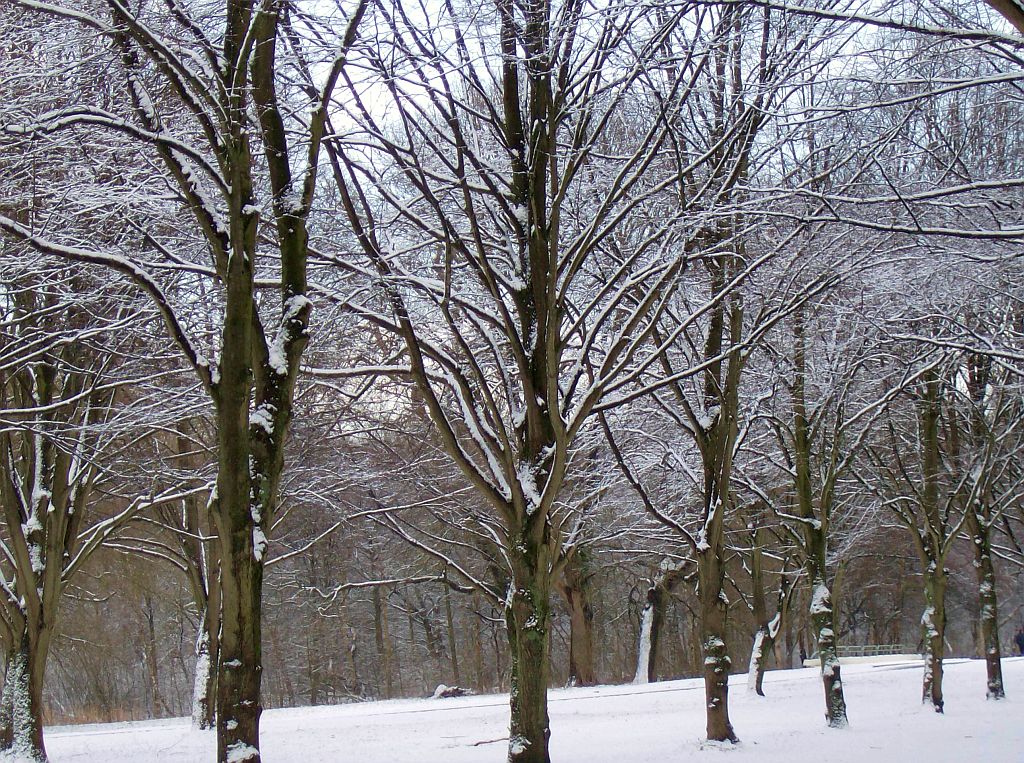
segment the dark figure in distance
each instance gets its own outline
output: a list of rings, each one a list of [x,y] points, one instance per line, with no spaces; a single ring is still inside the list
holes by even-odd
[[[1020,627],[1015,636],[1015,642],[1017,646],[1020,655],[1024,656],[1024,626]]]

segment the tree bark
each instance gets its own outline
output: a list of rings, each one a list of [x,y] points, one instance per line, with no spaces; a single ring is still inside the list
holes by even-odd
[[[262,560],[256,558],[257,541],[262,541],[262,513],[260,476],[254,469],[249,428],[249,415],[252,380],[253,275],[249,253],[236,252],[229,265],[232,271],[226,282],[227,299],[222,344],[221,380],[217,398],[218,469],[217,496],[212,506],[218,534],[221,581],[221,660],[218,668],[217,721],[219,762],[258,763],[259,759],[259,721],[262,709],[260,694],[262,670],[261,625]],[[255,236],[255,224],[249,234]]]
[[[636,669],[632,683],[637,686],[656,681],[656,652],[663,614],[663,608],[664,592],[653,582],[648,589],[644,607],[641,614],[638,640]]]
[[[995,572],[992,561],[989,525],[984,517],[975,517],[975,526],[972,530],[975,552],[975,565],[978,579],[980,611],[979,619],[981,647],[986,664],[987,682],[986,698],[996,700],[1006,698],[1001,667],[1001,647],[999,638],[998,603]]]
[[[758,627],[754,637],[748,669],[748,691],[764,697],[763,680],[768,656],[774,653],[774,648],[787,608],[790,584],[784,567],[780,575],[779,587],[776,611],[773,617],[768,617],[763,587],[762,552],[756,534],[751,565],[752,591],[754,617]]]
[[[150,713],[152,717],[171,716],[171,711],[163,697],[161,690],[155,621],[155,613],[151,593],[145,593],[143,599],[143,639],[145,659],[150,687]]]
[[[584,562],[580,555],[583,550],[577,550],[563,569],[561,583],[559,587],[565,601],[570,617],[569,672],[567,684],[571,686],[594,686],[597,682],[594,661],[593,630],[594,615],[590,596],[589,579]]]
[[[450,654],[450,661],[454,682],[456,686],[461,685],[461,680],[459,663],[458,658],[458,647],[457,638],[451,602],[450,587],[446,585],[444,591],[444,598],[446,621]]]
[[[729,603],[725,594],[723,561],[719,549],[713,547],[702,552],[699,567],[699,585],[706,707],[706,731],[708,740],[738,742],[730,720],[728,706],[728,680],[731,668],[731,663],[726,644],[726,629]]]
[[[216,634],[211,635],[212,626],[208,625],[208,615],[204,614],[200,626],[195,649],[196,656],[193,686],[192,711],[192,723],[195,728],[202,730],[213,728],[215,723],[215,701],[217,666],[218,662],[217,653]]]
[[[921,621],[922,625],[925,663],[922,690],[922,702],[931,705],[936,713],[943,713],[944,705],[942,685],[943,681],[944,635],[946,622],[945,609],[945,595],[948,582],[946,571],[935,565],[925,571],[925,608]]]
[[[979,647],[986,664],[987,683],[986,698],[996,700],[1006,698],[1001,667],[1001,650],[998,628],[998,603],[995,572],[992,559],[991,530],[993,519],[990,497],[988,470],[992,468],[991,458],[986,457],[974,475],[979,484],[975,484],[976,493],[965,508],[966,527],[974,549],[974,562],[978,583],[979,611]],[[967,391],[971,403],[970,424],[970,438],[975,457],[980,453],[987,453],[989,427],[986,420],[985,410],[992,380],[993,361],[991,356],[973,355],[969,357]],[[956,413],[951,416],[952,439],[959,445]],[[1018,17],[1024,18],[1024,14],[1018,13]]]
[[[805,399],[806,366],[804,324],[802,309],[795,314],[794,327],[794,361],[795,371],[792,392],[794,418],[793,429],[794,471],[798,515],[801,519],[806,571],[811,587],[809,614],[817,645],[825,699],[827,724],[833,728],[844,728],[849,725],[838,656],[832,596],[827,583],[827,554],[828,532],[832,503],[832,489],[830,481],[823,485],[818,500],[818,511],[816,516],[811,479],[811,438]],[[834,480],[837,454],[833,442],[830,471]]]
[[[686,561],[671,563],[665,560],[662,564],[657,575],[651,582],[646,595],[644,607],[641,614],[637,654],[637,665],[632,684],[639,685],[657,681],[657,659],[661,628],[668,596],[677,583],[684,578],[690,563]]]
[[[918,410],[921,447],[922,477],[923,484],[918,500],[925,522],[925,531],[918,531],[918,550],[923,567],[925,608],[921,619],[925,660],[922,690],[922,701],[931,705],[937,713],[943,713],[944,705],[942,690],[945,623],[945,595],[948,582],[944,562],[949,540],[955,536],[950,532],[939,506],[940,474],[943,462],[939,439],[940,404],[942,388],[938,374],[933,368],[924,377],[924,387]]]
[[[815,632],[826,705],[826,718],[829,726],[833,728],[845,728],[848,724],[847,712],[841,677],[841,668],[838,656],[837,641],[834,629],[834,615],[830,593],[822,573],[812,579],[812,590],[809,614]]]
[[[0,712],[0,751],[5,751],[16,761],[46,763],[47,759],[43,737],[42,710],[42,691],[49,637],[48,631],[42,630],[34,635],[26,628],[22,634],[17,645],[9,654]]]
[[[510,680],[510,697],[511,713],[508,763],[550,763],[548,745],[550,734],[547,700],[549,673],[550,574],[546,547],[525,540],[512,546],[520,550],[513,559],[513,587],[508,596],[505,611],[511,661]]]
[[[381,670],[384,676],[385,684],[385,698],[390,699],[394,694],[392,668],[391,639],[388,626],[387,607],[387,596],[382,596],[380,587],[374,587],[372,591],[372,598],[374,609],[374,630],[376,647],[381,664]]]

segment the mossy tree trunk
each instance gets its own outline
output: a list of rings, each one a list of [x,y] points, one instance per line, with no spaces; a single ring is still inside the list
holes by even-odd
[[[940,473],[943,466],[939,434],[942,386],[938,372],[933,367],[923,377],[923,388],[918,404],[918,420],[921,457],[922,487],[917,497],[924,525],[917,533],[919,555],[923,568],[925,608],[921,620],[925,661],[922,688],[922,700],[932,706],[938,714],[944,711],[943,686],[944,635],[946,622],[945,599],[948,582],[944,565],[950,542],[958,530],[951,530],[940,509]]]

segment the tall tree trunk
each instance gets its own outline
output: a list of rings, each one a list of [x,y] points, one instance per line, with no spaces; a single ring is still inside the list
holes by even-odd
[[[663,619],[663,608],[664,592],[653,583],[648,589],[640,620],[636,668],[632,684],[637,685],[642,685],[656,680],[656,650],[661,623]]]
[[[832,597],[826,578],[826,539],[823,529],[808,524],[805,529],[805,541],[808,552],[805,566],[811,585],[811,592],[808,612],[818,652],[826,706],[826,720],[831,728],[844,728],[849,725],[841,674]]]
[[[376,647],[381,664],[381,670],[384,676],[385,684],[385,698],[389,699],[394,696],[391,641],[388,625],[387,608],[387,597],[381,595],[381,589],[375,586],[372,590],[372,597],[374,609],[374,631]]]
[[[750,565],[752,613],[756,629],[753,639],[750,658],[748,664],[748,691],[763,697],[763,677],[766,660],[766,653],[770,652],[773,640],[770,628],[764,592],[763,567],[763,553],[761,543],[762,528],[756,527],[752,534],[751,561]]]
[[[975,553],[974,565],[978,579],[980,647],[986,663],[987,683],[986,698],[996,700],[1006,698],[1001,667],[1001,647],[999,638],[998,603],[995,572],[992,559],[991,530],[994,518],[990,501],[988,470],[992,468],[991,458],[987,457],[979,465],[976,475],[976,494],[965,510],[966,525]],[[970,420],[971,439],[976,459],[979,453],[988,453],[989,431],[985,413],[990,392],[994,365],[992,356],[971,354],[968,361],[968,391],[972,406]],[[959,441],[955,415],[951,417],[953,438]]]
[[[802,520],[805,567],[811,587],[809,614],[818,650],[826,707],[826,719],[831,728],[845,728],[848,722],[837,644],[832,596],[827,583],[827,545],[833,493],[830,480],[826,480],[818,497],[818,510],[816,516],[811,477],[811,438],[805,399],[806,366],[804,318],[802,308],[794,315],[794,377],[792,392],[794,418],[793,427],[793,438],[795,486],[798,513]],[[830,471],[834,480],[837,457],[836,442],[833,442]]]
[[[170,526],[180,523],[180,532],[175,533],[183,557],[186,561],[186,574],[193,600],[200,620],[196,635],[192,701],[192,724],[198,730],[215,728],[220,608],[218,563],[216,557],[215,544],[206,540],[211,534],[200,518],[216,505],[210,502],[210,495],[203,499],[197,494],[183,499],[180,516],[168,511],[164,520]],[[187,435],[189,422],[185,420],[178,423],[177,448],[178,458],[186,468],[199,470],[202,464],[195,454],[193,441]]]
[[[699,568],[699,593],[701,609],[702,640],[704,661],[704,679],[706,699],[706,723],[707,739],[714,741],[738,741],[729,717],[728,702],[728,680],[731,668],[731,663],[726,644],[726,630],[728,610],[728,601],[725,594],[723,560],[717,548],[710,548],[702,552]]]
[[[450,654],[450,658],[451,666],[454,682],[457,686],[461,684],[460,668],[458,658],[458,645],[451,601],[450,587],[446,585],[444,592],[444,598],[446,621]]]
[[[931,705],[937,713],[942,713],[944,704],[942,690],[945,623],[945,595],[948,581],[944,563],[949,541],[953,536],[939,507],[940,475],[943,462],[939,439],[939,423],[941,415],[942,384],[936,371],[932,369],[923,377],[924,387],[918,409],[923,483],[918,500],[925,522],[924,530],[918,530],[918,549],[923,568],[925,608],[921,619],[925,660],[922,690],[922,701]]]
[[[225,280],[226,296],[219,383],[216,400],[218,451],[217,494],[211,505],[219,547],[221,611],[221,659],[218,667],[217,702],[218,763],[259,763],[259,721],[262,709],[260,690],[262,673],[261,608],[263,573],[262,557],[267,543],[262,528],[264,511],[269,516],[272,508],[262,500],[269,496],[264,489],[266,462],[257,467],[249,418],[254,372],[252,349],[256,341],[253,330],[254,318],[252,254],[255,250],[256,225],[254,219],[243,226],[244,246],[239,246],[230,259]],[[237,189],[241,198],[251,199],[251,187]]]
[[[971,530],[975,552],[975,565],[977,574],[980,609],[979,618],[981,647],[986,664],[987,680],[986,698],[996,700],[1006,698],[1001,667],[1001,648],[999,636],[998,609],[998,600],[996,586],[996,578],[991,556],[991,541],[988,518],[983,515],[976,515]]]
[[[151,702],[150,713],[152,717],[167,716],[172,714],[163,697],[160,687],[159,667],[155,621],[155,613],[151,594],[145,593],[143,600],[143,617],[144,621],[143,634],[143,639],[147,676],[149,681]]]
[[[945,595],[948,582],[946,571],[937,565],[932,565],[925,571],[925,608],[921,621],[922,625],[925,663],[922,690],[922,702],[931,705],[936,713],[942,713],[944,706],[942,686],[943,679],[944,635],[946,622],[945,609]]]
[[[593,609],[591,604],[589,579],[581,550],[577,550],[564,567],[559,588],[566,603],[570,618],[569,668],[568,686],[594,686],[597,682],[594,661],[593,630]]]
[[[472,597],[472,610],[475,616],[472,620],[474,633],[471,642],[472,646],[475,680],[474,688],[479,692],[483,692],[485,688],[483,648],[483,643],[485,634],[479,613],[481,612],[478,592],[474,590]]]
[[[826,704],[826,718],[829,726],[833,728],[845,728],[848,724],[847,712],[841,677],[841,670],[838,654],[831,595],[822,572],[811,578],[811,598],[809,613],[816,639]]]
[[[518,545],[522,549],[513,560],[513,587],[508,596],[505,613],[511,663],[510,676],[510,698],[511,712],[508,763],[550,763],[548,745],[550,734],[547,700],[549,673],[550,574],[545,548],[528,540]]]

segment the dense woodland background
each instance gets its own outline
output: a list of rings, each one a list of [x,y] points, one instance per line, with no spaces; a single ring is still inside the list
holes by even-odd
[[[430,695],[439,684],[501,692],[549,647],[551,671],[537,685],[608,683],[745,671],[753,653],[781,669],[839,645],[884,645],[928,654],[940,681],[942,655],[1000,657],[1024,621],[1024,44],[1011,3],[703,2],[280,2],[0,0],[0,640],[26,687],[42,686],[41,713],[49,724],[193,714],[208,724],[224,664],[259,665],[246,634],[218,661],[219,623],[262,617],[262,706],[276,707]],[[516,731],[536,751],[542,720],[514,715],[511,760],[525,761]],[[842,718],[824,659],[829,721]],[[709,718],[709,737],[730,738],[729,718]],[[7,727],[20,683],[5,684]],[[242,717],[242,731],[221,747],[256,741]],[[926,678],[925,699],[943,705]]]

